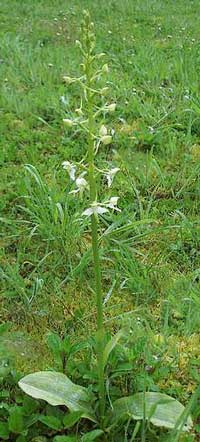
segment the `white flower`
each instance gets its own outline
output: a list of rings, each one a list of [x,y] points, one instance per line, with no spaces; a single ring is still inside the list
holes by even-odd
[[[71,163],[68,161],[64,161],[62,164],[63,168],[68,171],[71,180],[74,181],[75,181],[76,166]]]
[[[71,127],[73,126],[74,122],[73,120],[69,119],[63,119],[63,122],[66,126]]]
[[[85,189],[86,190],[88,188],[88,184],[86,180],[81,176],[79,176],[75,181],[77,187],[78,188],[68,193],[73,194],[75,194],[79,192],[80,192],[81,196]]]
[[[101,137],[100,140],[104,145],[109,145],[112,141],[112,136],[108,135],[105,135]]]
[[[113,103],[109,105],[106,107],[106,109],[109,113],[110,112],[114,112],[116,108],[116,103]]]
[[[108,135],[107,134],[107,129],[105,125],[103,125],[100,127],[99,134],[101,137]]]
[[[117,204],[119,197],[111,197],[110,200],[104,203],[100,203],[96,202],[92,203],[90,207],[81,214],[88,217],[94,214],[95,215],[101,215],[109,211],[107,210],[110,209],[118,211],[122,211],[117,207]]]
[[[89,216],[90,216],[94,214],[95,215],[100,215],[109,211],[108,210],[106,207],[103,207],[96,202],[97,203],[94,203],[87,209],[81,214],[88,217]]]
[[[109,189],[110,188],[112,184],[114,178],[116,174],[120,169],[118,168],[114,168],[112,169],[105,174],[107,181]]]
[[[117,204],[119,197],[111,197],[109,201],[106,203],[106,207],[107,207],[114,210],[119,211],[120,211],[122,210],[118,208],[117,205]]]

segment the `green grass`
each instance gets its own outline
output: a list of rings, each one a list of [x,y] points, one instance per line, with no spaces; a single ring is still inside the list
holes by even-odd
[[[79,36],[83,9],[88,7],[95,25],[98,51],[105,52],[110,71],[107,79],[110,90],[108,100],[118,103],[116,113],[110,115],[108,124],[115,132],[113,144],[102,149],[99,158],[99,166],[112,160],[113,164],[121,169],[115,180],[115,190],[119,195],[122,212],[114,217],[116,231],[111,231],[109,217],[105,222],[102,241],[103,279],[105,297],[112,286],[112,291],[105,308],[105,321],[113,327],[128,319],[134,328],[135,316],[131,313],[136,308],[139,316],[147,320],[153,334],[163,336],[169,340],[166,350],[168,371],[152,376],[151,382],[159,384],[166,392],[186,400],[199,381],[196,367],[199,362],[198,348],[199,343],[200,235],[199,212],[200,139],[199,62],[199,2],[195,0],[121,1],[64,0],[25,2],[10,0],[1,4],[1,87],[0,110],[1,143],[0,152],[1,176],[0,188],[1,230],[1,304],[0,317],[2,321],[11,320],[15,331],[22,331],[45,349],[45,335],[49,329],[63,333],[67,331],[75,341],[77,336],[85,336],[94,323],[93,281],[90,236],[87,232],[87,224],[80,226],[77,215],[83,203],[67,194],[70,188],[68,179],[61,166],[63,160],[80,161],[86,150],[84,137],[76,132],[72,134],[62,127],[62,119],[78,106],[80,93],[76,86],[66,87],[62,79],[63,75],[78,75],[80,68],[80,55],[74,43]],[[28,359],[20,363],[28,371],[32,365]],[[42,368],[46,361],[34,362],[36,370]],[[182,362],[181,374],[176,374],[176,366]],[[173,354],[174,342],[181,347]]]

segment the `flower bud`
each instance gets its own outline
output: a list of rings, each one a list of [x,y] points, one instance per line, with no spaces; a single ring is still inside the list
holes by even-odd
[[[69,119],[63,119],[63,122],[66,126],[71,127],[72,127],[74,123],[73,120]]]
[[[109,72],[109,68],[107,63],[103,65],[102,68],[102,72],[104,73],[108,73]]]
[[[111,103],[113,104],[108,105],[106,109],[108,110],[106,111],[113,112],[114,112],[116,108],[116,103]]]
[[[106,136],[102,136],[100,140],[104,145],[109,145],[112,141],[112,136],[108,135],[104,135]]]

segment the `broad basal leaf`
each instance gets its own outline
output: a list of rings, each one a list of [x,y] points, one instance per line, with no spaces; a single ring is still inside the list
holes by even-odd
[[[19,383],[20,388],[26,393],[31,396],[37,399],[42,399],[46,401],[50,404],[54,406],[59,405],[64,405],[68,407],[70,411],[81,411],[83,417],[87,418],[93,421],[96,421],[94,413],[91,405],[92,399],[87,390],[87,389],[81,386],[74,384],[67,376],[62,373],[56,372],[44,371],[42,372],[38,372],[25,376]]]
[[[95,440],[101,436],[102,436],[104,432],[102,430],[98,429],[94,430],[84,434],[81,439],[81,442],[91,442]]]
[[[13,406],[10,410],[9,412],[10,414],[8,420],[9,430],[14,433],[22,433],[24,429],[23,413],[22,408],[17,406]]]
[[[120,419],[125,419],[131,417],[136,420],[146,419],[156,426],[172,429],[175,427],[177,421],[180,417],[184,411],[185,407],[178,401],[171,397],[165,394],[152,392],[144,393],[138,393],[132,396],[122,398],[115,401],[113,405],[113,420],[116,421]],[[183,431],[188,431],[193,425],[191,417],[187,417],[187,421],[183,427]]]
[[[9,430],[8,423],[4,422],[0,422],[0,438],[3,440],[8,440],[9,438]]]
[[[54,416],[50,416],[40,415],[39,419],[38,420],[50,428],[56,430],[60,430],[62,429],[62,425],[61,420]]]

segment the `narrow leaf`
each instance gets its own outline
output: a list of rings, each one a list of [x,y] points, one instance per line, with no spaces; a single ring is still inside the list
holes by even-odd
[[[110,339],[105,348],[103,354],[103,364],[104,370],[106,365],[106,364],[108,360],[110,354],[115,347],[122,336],[123,335],[123,331],[121,329],[119,332]]]
[[[78,436],[55,436],[53,440],[53,442],[78,442],[78,440],[81,440],[76,437]]]

